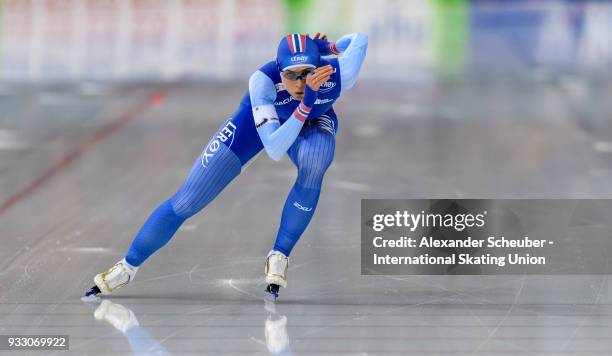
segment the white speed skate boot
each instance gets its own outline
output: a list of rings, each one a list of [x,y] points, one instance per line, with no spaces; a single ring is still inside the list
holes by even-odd
[[[278,251],[273,250],[268,253],[265,269],[265,280],[267,284],[266,292],[268,297],[274,300],[278,299],[278,294],[280,287],[286,288],[287,284],[287,279],[288,257]]]
[[[99,274],[94,277],[94,281],[95,285],[85,294],[85,297],[95,297],[100,294],[105,295],[111,294],[113,291],[126,285],[133,280],[138,268],[127,263],[125,259],[118,262],[108,270]]]

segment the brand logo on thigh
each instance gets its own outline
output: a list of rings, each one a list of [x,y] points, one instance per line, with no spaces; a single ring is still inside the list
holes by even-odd
[[[297,208],[306,212],[308,212],[312,210],[312,207],[305,207],[300,204],[296,201],[293,204],[293,206]]]
[[[237,127],[229,120],[226,125],[217,132],[216,134],[206,147],[202,155],[201,163],[204,168],[206,168],[210,160],[221,147],[222,144],[226,144],[228,148],[232,145],[234,140]]]

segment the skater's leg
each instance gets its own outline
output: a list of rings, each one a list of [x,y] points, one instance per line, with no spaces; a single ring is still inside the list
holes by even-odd
[[[133,266],[139,266],[151,255],[167,243],[184,221],[202,209],[216,197],[241,171],[241,162],[235,153],[224,144],[220,144],[218,149],[212,157],[208,156],[205,166],[202,161],[203,156],[199,157],[194,164],[186,180],[175,195],[160,205],[148,218],[136,236],[126,256],[126,261]]]
[[[159,206],[148,218],[134,239],[126,256],[107,271],[97,274],[94,278],[95,286],[85,293],[85,298],[95,297],[100,294],[109,294],[114,290],[127,284],[132,280],[138,268],[145,260],[169,241],[183,222],[202,209],[216,197],[241,171],[242,167],[260,151],[263,147],[257,135],[250,107],[241,105],[231,118],[226,121],[214,135],[194,164],[187,178],[176,194]]]
[[[334,131],[325,126],[313,123],[303,129],[296,141],[288,152],[293,162],[297,165],[298,171],[297,179],[290,192],[284,206],[280,225],[273,250],[279,251],[288,256],[311,220],[317,205],[325,172],[332,162],[335,148],[335,138]]]

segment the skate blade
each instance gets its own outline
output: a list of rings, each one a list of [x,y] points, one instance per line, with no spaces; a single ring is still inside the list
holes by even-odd
[[[278,299],[279,295],[279,286],[274,284],[269,284],[266,288],[264,296],[264,299],[267,301],[274,302]]]
[[[101,293],[100,289],[96,286],[95,286],[88,290],[85,294],[81,299],[84,302],[98,302],[102,299],[99,297]]]

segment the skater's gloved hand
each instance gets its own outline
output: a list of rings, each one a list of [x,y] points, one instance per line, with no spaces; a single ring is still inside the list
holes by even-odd
[[[311,89],[316,92],[317,92],[322,84],[328,81],[333,73],[333,68],[330,64],[325,66],[316,68],[312,73],[307,75],[306,80],[307,87]]]
[[[321,33],[317,32],[317,34],[312,38],[315,43],[319,49],[320,55],[325,56],[332,55],[330,54],[335,54],[332,50],[331,44],[328,40],[328,39],[327,35],[321,35]],[[310,35],[307,36],[310,37]]]
[[[305,93],[303,98],[302,103],[308,107],[312,107],[316,101],[318,95],[317,93],[321,85],[327,81],[330,77],[333,72],[333,68],[330,64],[322,67],[317,68],[307,75],[306,80],[306,84]]]

